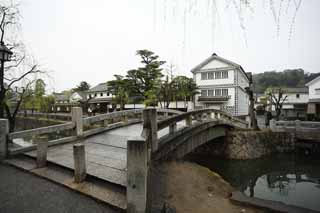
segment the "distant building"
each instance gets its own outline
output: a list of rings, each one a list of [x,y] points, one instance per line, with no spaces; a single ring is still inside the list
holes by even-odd
[[[55,99],[55,103],[53,107],[53,111],[56,112],[70,112],[72,107],[79,106],[81,106],[81,102],[85,101],[86,100],[86,96],[84,92],[75,92],[70,94],[56,93],[54,95]]]
[[[112,107],[112,94],[108,91],[108,87],[107,83],[101,83],[94,87],[93,87],[87,91],[86,92],[86,97],[88,101],[88,103],[91,109],[97,112],[109,112],[109,111]]]
[[[190,71],[194,74],[193,75],[196,83],[200,90],[200,94],[196,96],[195,108],[211,108],[220,109],[228,112],[236,116],[243,116],[248,115],[249,105],[248,95],[247,94],[245,88],[249,86],[249,80],[247,75],[243,69],[240,65],[228,60],[218,56],[216,53],[212,55]]]
[[[309,98],[309,94],[308,89],[307,87],[297,88],[284,88],[285,93],[284,91],[283,97],[287,97],[283,103],[282,112],[281,111],[281,116],[289,119],[291,118],[296,119],[302,119],[306,118],[307,107]]]
[[[320,118],[320,76],[305,84],[308,88],[309,94],[308,107],[307,111],[308,115],[309,115],[315,119],[319,120]]]

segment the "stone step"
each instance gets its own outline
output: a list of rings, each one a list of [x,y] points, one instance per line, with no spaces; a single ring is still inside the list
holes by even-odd
[[[20,155],[3,161],[7,164],[31,173],[38,176],[62,185],[80,193],[107,204],[117,209],[122,210],[126,210],[126,188],[96,178],[88,175],[86,179],[83,183],[78,184],[74,183],[73,172],[72,170],[50,163],[47,164],[47,167],[41,168],[36,168],[36,162],[34,159],[24,155]]]

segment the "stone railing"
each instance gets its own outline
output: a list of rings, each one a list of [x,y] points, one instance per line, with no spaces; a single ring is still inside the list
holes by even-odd
[[[127,142],[127,208],[128,206],[127,212],[135,213],[138,212],[150,212],[149,205],[151,198],[151,193],[148,192],[150,181],[150,168],[153,164],[152,160],[152,156],[158,149],[159,144],[158,131],[162,130],[169,127],[167,135],[174,134],[177,130],[177,123],[185,119],[187,127],[193,125],[193,119],[197,122],[205,121],[209,122],[210,120],[215,121],[219,120],[222,121],[224,120],[229,123],[232,123],[241,128],[248,128],[248,123],[242,120],[235,118],[228,114],[219,110],[211,109],[202,109],[179,114],[159,121],[157,116],[158,114],[157,110],[153,108],[149,108],[144,110],[143,111],[143,130],[141,136],[139,137],[130,138]]]
[[[59,133],[67,130],[71,130],[72,134],[71,136],[65,137],[58,139],[49,141],[48,144],[50,146],[68,142],[71,142],[83,137],[87,137],[96,134],[116,128],[140,122],[142,122],[142,117],[141,117],[143,110],[139,109],[113,112],[112,113],[102,114],[90,117],[83,117],[82,109],[79,107],[73,107],[70,115],[62,115],[66,117],[70,117],[71,121],[61,124],[33,129],[10,133],[7,131],[8,121],[6,120],[2,120],[3,131],[4,139],[0,146],[4,146],[0,149],[3,150],[4,156],[16,154],[36,149],[37,144],[30,144],[30,146],[24,147],[20,147],[8,149],[7,140],[11,140],[15,139],[20,138],[40,136],[44,134]],[[158,114],[165,117],[171,115],[175,115],[183,112],[167,109],[158,109]],[[34,113],[40,116],[45,114],[39,113]]]
[[[33,112],[34,113],[27,111],[29,112],[25,113],[22,111],[21,110],[18,114],[18,116],[23,117],[39,118],[50,119],[66,121],[71,121],[71,115],[68,113],[49,113]]]
[[[294,121],[277,121],[273,119],[270,122],[270,129],[275,132],[287,132],[291,131],[300,132],[315,132],[320,131],[320,122],[302,121],[298,120]]]

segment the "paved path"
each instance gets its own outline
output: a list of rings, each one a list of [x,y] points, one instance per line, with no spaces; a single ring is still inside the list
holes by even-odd
[[[78,193],[72,191],[64,187],[22,171],[6,165],[0,164],[0,213],[23,213],[27,212],[38,213],[85,213],[89,212],[106,213],[113,213],[117,211],[105,205]]]

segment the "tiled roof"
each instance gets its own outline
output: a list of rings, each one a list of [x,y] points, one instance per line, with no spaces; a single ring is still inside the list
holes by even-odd
[[[287,93],[308,93],[309,91],[307,87],[297,87],[295,88],[284,88],[286,94]]]
[[[108,89],[107,83],[101,83],[96,86],[88,90],[87,92],[96,92],[107,91]]]
[[[58,101],[64,101],[69,100],[69,96],[68,96],[64,94],[59,93],[55,93],[54,96],[55,96],[55,100]]]

